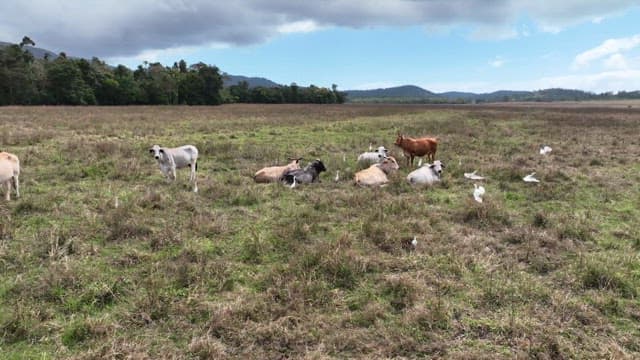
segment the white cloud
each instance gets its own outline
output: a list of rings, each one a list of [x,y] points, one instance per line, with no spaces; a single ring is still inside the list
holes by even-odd
[[[491,60],[489,61],[489,65],[495,68],[499,68],[503,66],[505,63],[506,62],[502,57],[498,56]]]
[[[604,64],[605,68],[613,70],[621,70],[628,69],[629,65],[627,59],[622,54],[618,53],[612,55],[604,61]]]
[[[610,55],[630,50],[640,45],[640,34],[638,34],[630,37],[614,39],[609,39],[605,41],[600,45],[594,48],[588,50],[576,56],[572,65],[573,70],[584,68],[594,61]]]
[[[517,30],[511,27],[484,26],[480,26],[471,32],[471,38],[477,40],[504,40],[515,39],[520,35]]]
[[[298,21],[290,23],[283,24],[278,27],[278,32],[283,34],[292,33],[306,33],[316,31],[322,28],[316,24],[313,20],[304,20],[302,21]]]
[[[628,69],[630,70],[621,70],[607,71],[589,74],[580,74],[552,77],[547,77],[536,80],[530,84],[537,89],[554,88],[577,89],[599,93],[608,91],[615,92],[623,90],[628,91],[632,91],[640,89],[640,70]]]

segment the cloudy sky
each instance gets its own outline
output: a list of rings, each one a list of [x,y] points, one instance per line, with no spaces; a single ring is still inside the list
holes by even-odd
[[[40,47],[74,56],[89,57],[96,56],[112,64],[124,64],[133,69],[146,60],[170,65],[181,58],[191,64],[200,61],[217,66],[223,71],[231,74],[265,77],[282,84],[329,86],[335,83],[342,89],[366,89],[411,84],[433,91],[463,91],[486,92],[503,89],[532,90],[554,87],[572,88],[596,92],[640,89],[640,1],[602,0],[324,0],[311,1],[291,0],[100,0],[3,0],[0,4],[0,41],[18,42],[27,34]]]

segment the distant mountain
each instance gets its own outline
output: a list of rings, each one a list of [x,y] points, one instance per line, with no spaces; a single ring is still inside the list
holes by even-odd
[[[228,87],[234,85],[236,85],[243,81],[247,81],[249,88],[260,87],[265,87],[269,88],[274,87],[279,87],[280,85],[268,79],[260,77],[249,77],[238,75],[232,75],[224,73],[223,76],[224,87]]]
[[[597,95],[580,90],[562,89],[548,89],[533,91],[518,91],[502,90],[489,93],[485,93],[459,92],[455,91],[439,93],[434,93],[416,86],[410,85],[382,89],[362,90],[347,90],[347,102],[388,102],[411,103],[452,103],[485,102],[524,101],[573,101],[593,99]]]
[[[366,90],[350,90],[346,91],[349,99],[368,98],[430,98],[435,96],[435,94],[431,92],[414,85],[406,85],[404,86]]]
[[[49,60],[55,60],[58,56],[58,55],[51,51],[44,49],[36,47],[28,46],[24,46],[24,50],[25,49],[31,53],[36,59],[44,59],[45,55],[48,55]],[[15,44],[0,41],[0,47],[5,47],[10,45],[14,45]]]

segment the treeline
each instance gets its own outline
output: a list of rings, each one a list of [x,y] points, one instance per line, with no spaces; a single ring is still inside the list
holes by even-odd
[[[183,60],[175,63],[171,66],[164,66],[159,63],[145,63],[132,70],[123,65],[113,67],[95,57],[90,60],[67,57],[63,52],[53,59],[46,55],[41,59],[36,59],[24,46],[36,44],[30,39],[24,36],[22,43],[0,47],[0,105],[176,105],[180,104],[195,105],[216,105],[235,102],[252,103],[343,103],[346,99],[344,93],[338,91],[336,85],[331,89],[312,86],[308,87],[300,87],[296,85],[267,88],[262,87],[250,88],[246,82],[224,88],[223,76],[217,67],[201,63],[189,65]]]

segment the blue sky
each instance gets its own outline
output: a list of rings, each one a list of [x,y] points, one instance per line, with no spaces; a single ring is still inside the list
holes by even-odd
[[[488,92],[498,90],[532,90],[554,87],[573,88],[596,92],[640,89],[640,1],[613,1],[565,0],[561,2],[526,0],[417,0],[361,1],[331,0],[312,2],[280,0],[241,0],[215,4],[208,1],[167,0],[163,1],[43,1],[23,2],[11,0],[0,5],[0,40],[17,42],[27,34],[41,47],[78,56],[96,56],[113,64],[121,63],[133,68],[145,61],[170,65],[181,58],[192,64],[201,61],[213,65],[230,74],[265,77],[282,84],[329,86],[335,83],[342,89],[366,89],[413,84],[435,92],[452,91]],[[19,21],[28,15],[30,22]]]

